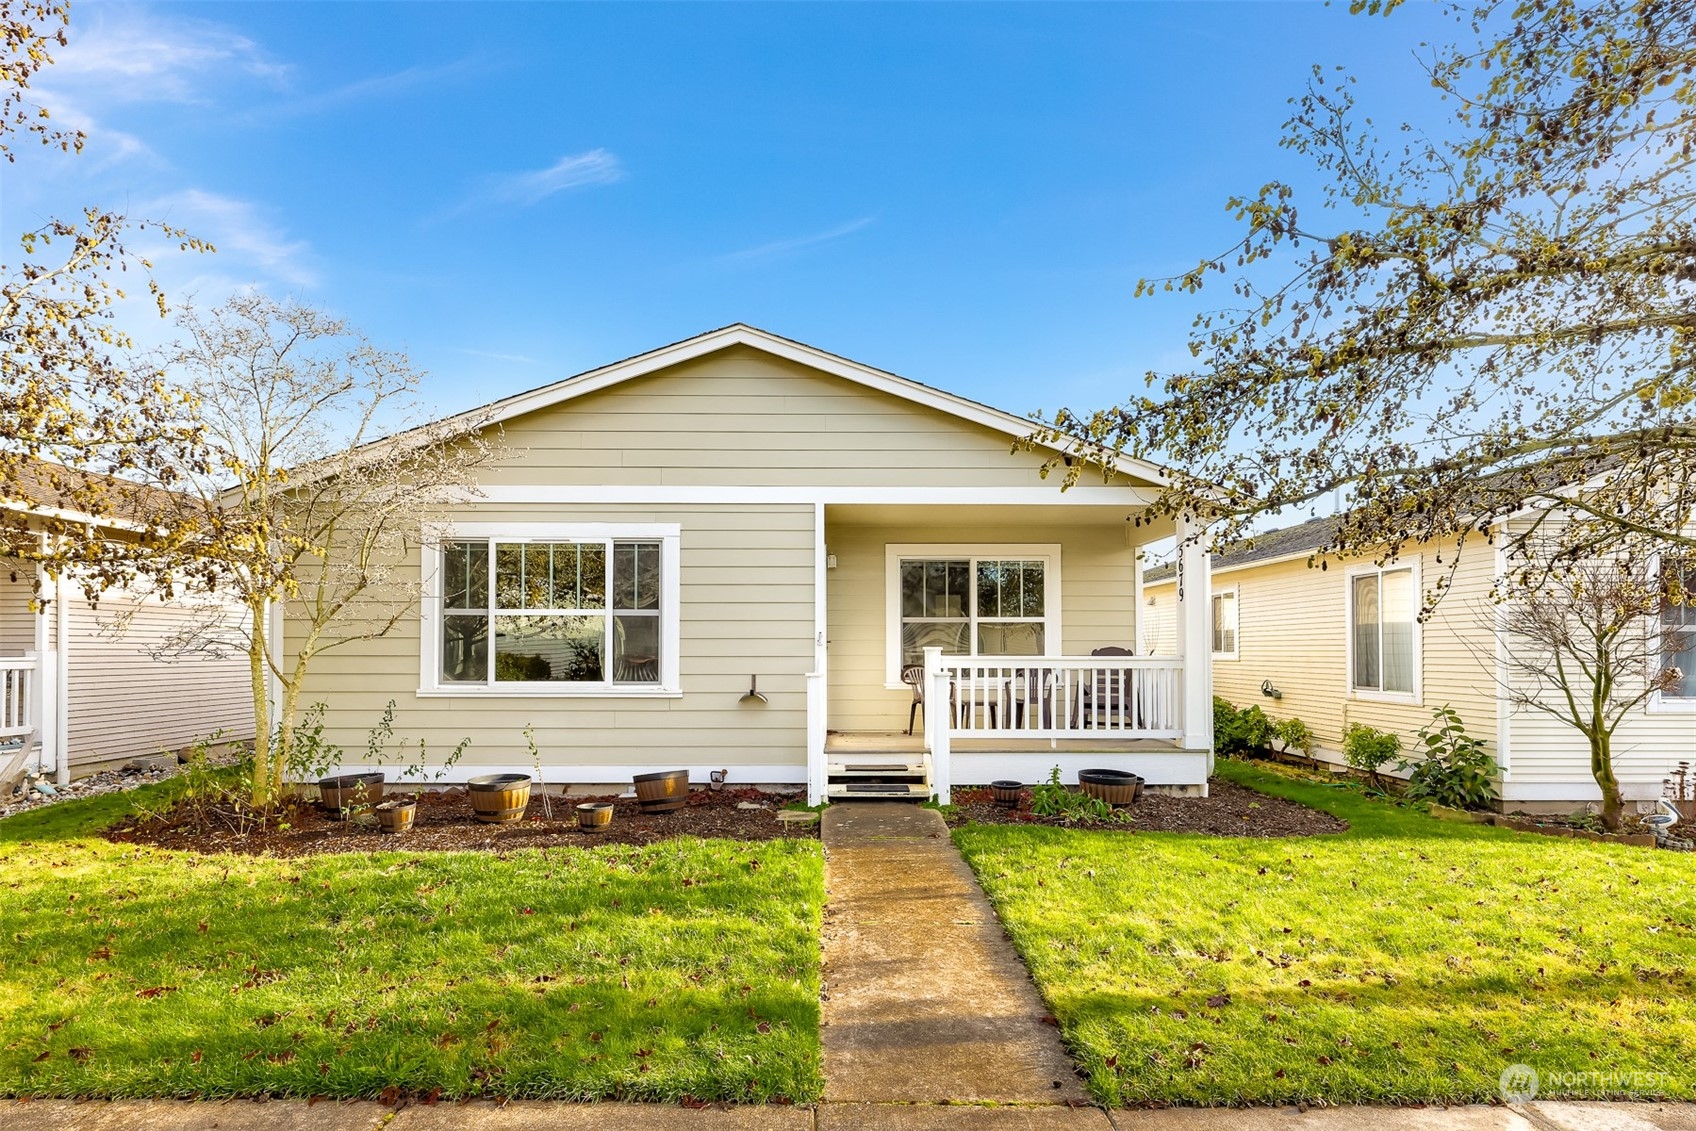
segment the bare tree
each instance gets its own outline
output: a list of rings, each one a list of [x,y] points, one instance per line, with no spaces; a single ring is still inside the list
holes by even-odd
[[[176,319],[184,336],[160,353],[157,366],[195,394],[194,419],[212,456],[210,470],[165,464],[156,470],[195,501],[198,528],[173,563],[199,589],[221,588],[237,598],[246,615],[238,622],[213,616],[194,620],[168,644],[177,653],[235,648],[246,653],[250,671],[257,741],[250,802],[261,809],[277,799],[293,756],[302,690],[314,660],[333,648],[386,635],[419,605],[423,584],[413,561],[427,518],[443,504],[475,495],[477,476],[498,454],[479,417],[419,423],[418,373],[403,354],[380,350],[343,322],[299,303],[249,293],[205,313],[190,306]],[[273,635],[272,612],[281,608],[291,626],[286,655]],[[272,679],[279,688],[274,710],[268,692]]]
[[[1676,648],[1655,622],[1669,602],[1682,607],[1686,599],[1677,569],[1662,571],[1651,553],[1622,553],[1571,563],[1547,573],[1538,586],[1514,593],[1503,606],[1501,625],[1506,633],[1505,690],[1513,706],[1543,712],[1579,732],[1588,742],[1592,773],[1603,795],[1602,819],[1609,829],[1619,829],[1624,808],[1613,764],[1613,737],[1621,722],[1653,695],[1678,683],[1683,674],[1667,662]]]

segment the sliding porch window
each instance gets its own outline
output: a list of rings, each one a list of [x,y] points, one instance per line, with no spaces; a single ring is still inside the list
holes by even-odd
[[[663,618],[676,615],[662,600],[662,556],[660,540],[617,539],[535,541],[492,538],[448,542],[442,546],[442,601],[439,678],[443,684],[558,685],[577,688],[658,686],[662,667]]]
[[[925,647],[939,647],[949,655],[1037,656],[1047,653],[1049,608],[1047,559],[957,557],[899,558],[900,666],[922,664]]]

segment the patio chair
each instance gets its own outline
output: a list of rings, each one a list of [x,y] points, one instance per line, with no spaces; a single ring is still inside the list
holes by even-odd
[[[900,674],[901,682],[912,686],[913,694],[909,715],[909,723],[904,733],[910,736],[914,734],[916,720],[922,716],[921,710],[925,702],[925,669],[922,664],[903,667]],[[955,682],[950,680],[950,716],[955,717],[958,711],[957,689]]]
[[[1131,725],[1128,700],[1130,696],[1128,672],[1122,671],[1096,670],[1092,679],[1085,681],[1080,693],[1081,720],[1075,713],[1073,725],[1094,726],[1111,725],[1116,719],[1121,726]],[[1092,657],[1129,657],[1135,654],[1133,650],[1118,646],[1104,646],[1091,650]]]

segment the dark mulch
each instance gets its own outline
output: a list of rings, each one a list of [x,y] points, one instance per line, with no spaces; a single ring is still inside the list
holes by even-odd
[[[1186,797],[1147,792],[1127,809],[1133,819],[1128,823],[1109,823],[1074,826],[1106,831],[1139,832],[1186,832],[1239,837],[1281,837],[1319,835],[1346,831],[1348,823],[1321,811],[1221,780],[1212,780],[1207,797]],[[1030,812],[1031,790],[1023,791],[1018,809],[997,806],[989,789],[966,788],[953,790],[953,809],[949,817],[950,824],[979,823],[1062,826],[1060,819],[1039,817]]]
[[[817,838],[819,826],[781,824],[775,815],[794,798],[750,789],[692,790],[685,808],[668,814],[643,814],[634,798],[551,796],[545,805],[541,794],[534,791],[523,819],[505,826],[477,823],[464,788],[421,791],[413,828],[404,834],[382,834],[368,815],[355,814],[351,821],[333,821],[314,804],[299,806],[260,827],[237,828],[226,812],[203,812],[186,802],[157,817],[131,819],[110,828],[106,835],[113,841],[201,852],[227,852],[288,857],[327,853],[374,851],[511,851],[520,849],[607,844],[643,845],[683,836],[754,841],[788,838]],[[585,801],[614,801],[613,823],[601,832],[587,833],[577,827],[574,806]],[[737,808],[743,803],[760,805],[757,809]],[[406,795],[394,790],[385,796]]]

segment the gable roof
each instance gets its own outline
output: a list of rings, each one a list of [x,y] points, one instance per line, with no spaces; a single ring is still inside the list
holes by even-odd
[[[134,529],[154,524],[189,502],[186,496],[105,473],[85,470],[32,457],[24,459],[15,469],[12,479],[0,486],[0,510],[82,524]]]
[[[1321,516],[1296,525],[1255,534],[1249,546],[1249,539],[1243,539],[1212,555],[1212,572],[1219,571],[1311,554],[1326,544],[1336,534],[1338,521],[1337,516]],[[1144,572],[1144,584],[1153,584],[1171,580],[1176,576],[1175,563],[1166,563]]]
[[[1038,427],[1032,420],[742,323],[736,323],[499,400],[451,417],[448,421],[490,426],[567,402],[682,363],[737,346],[745,346],[950,415],[1017,439],[1030,438]],[[1166,486],[1169,478],[1160,467],[1142,460],[1114,456],[1113,465],[1119,471],[1156,486]],[[1057,444],[1039,444],[1061,455],[1073,450]],[[1084,451],[1086,455],[1111,453]]]

